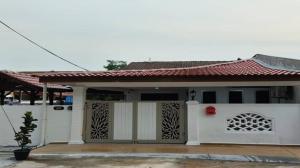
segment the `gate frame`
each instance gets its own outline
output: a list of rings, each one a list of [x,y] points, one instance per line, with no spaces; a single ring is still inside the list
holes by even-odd
[[[84,109],[83,124],[83,141],[86,143],[113,143],[146,144],[184,144],[187,140],[187,114],[186,105],[185,101],[128,101],[106,101],[90,100],[86,100]],[[87,139],[90,135],[90,130],[88,127],[89,122],[87,117],[92,117],[88,114],[90,109],[89,104],[92,103],[97,103],[95,102],[105,103],[109,103],[109,131],[107,140],[100,140]],[[142,102],[156,103],[156,140],[137,140],[138,128],[137,129],[138,122],[138,103],[144,103]],[[180,103],[179,121],[180,127],[180,139],[175,141],[173,140],[164,140],[161,138],[162,118],[161,107],[161,103],[172,103],[172,102],[176,103]],[[113,140],[114,130],[114,103],[132,103],[132,107],[133,111],[132,114],[132,140]]]

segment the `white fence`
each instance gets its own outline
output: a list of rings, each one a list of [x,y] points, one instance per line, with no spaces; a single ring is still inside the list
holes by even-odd
[[[67,106],[63,106],[65,110],[54,110],[53,107],[55,106],[47,106],[47,113],[48,117],[47,124],[47,130],[46,141],[47,143],[54,142],[68,142],[70,134],[70,129],[71,111],[67,110]],[[32,145],[38,145],[40,144],[42,124],[41,125],[42,120],[41,115],[42,105],[29,106],[31,105],[17,105],[13,106],[5,105],[4,108],[13,124],[14,128],[18,131],[20,126],[21,126],[23,121],[22,117],[26,111],[32,111],[34,118],[38,119],[37,123],[38,127],[32,134]],[[0,108],[0,146],[15,146],[18,144],[14,140],[14,132],[10,126],[8,121],[3,112]]]
[[[207,105],[203,105],[198,105],[200,108],[200,114],[198,122],[199,139],[200,143],[221,143],[244,144],[265,144],[288,145],[300,145],[300,104],[215,104],[211,106],[216,108],[216,115],[208,115],[205,113]]]
[[[288,145],[300,145],[300,104],[217,104],[211,105],[216,108],[216,115],[206,115],[205,110],[208,105],[201,104],[193,104],[195,108],[189,108],[188,115],[188,136],[192,138],[198,138],[199,143],[220,143],[243,144],[265,144]],[[70,138],[71,120],[72,111],[67,110],[67,106],[63,106],[65,110],[54,110],[52,106],[48,106],[47,109],[46,143],[57,142],[68,142]],[[140,140],[156,140],[156,108],[155,103],[148,103],[139,103],[137,109],[137,138]],[[17,130],[22,125],[23,119],[21,118],[26,111],[32,111],[35,118],[39,120],[37,123],[38,129],[33,132],[32,139],[32,145],[39,145],[41,137],[41,114],[42,106],[36,105],[37,106],[22,105],[18,106],[4,106],[14,126]],[[127,134],[120,134],[117,132],[131,126],[133,119],[128,117],[133,116],[126,111],[133,111],[132,106],[126,105],[119,103],[114,107],[118,112],[118,116],[114,116],[116,120],[124,118],[124,121],[131,121],[129,122],[118,122],[113,126],[118,129],[113,133],[121,136],[117,139],[127,139],[132,136],[132,132],[123,132]],[[14,139],[14,133],[2,110],[0,108],[0,146],[13,146],[17,145]],[[193,111],[196,115],[193,117],[189,116]]]

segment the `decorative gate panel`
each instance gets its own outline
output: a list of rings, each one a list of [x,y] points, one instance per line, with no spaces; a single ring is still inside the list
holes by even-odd
[[[91,101],[86,103],[86,115],[85,120],[86,118],[85,138],[86,142],[107,142],[111,141],[112,137],[112,113],[113,115],[112,107],[112,103],[110,102],[96,102]]]
[[[184,103],[182,102],[177,101],[175,102],[159,102],[159,111],[158,109],[159,117],[159,126],[157,132],[159,136],[158,142],[162,143],[184,143],[185,141],[185,116],[184,111],[185,113],[184,107]]]

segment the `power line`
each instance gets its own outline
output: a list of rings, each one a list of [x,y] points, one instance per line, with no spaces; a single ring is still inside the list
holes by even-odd
[[[9,29],[25,39],[31,43],[45,51],[58,58],[70,64],[86,71],[88,71],[88,69],[82,67],[62,57],[49,50],[35,42],[24,35],[22,35],[22,34],[18,32],[14,29],[2,21],[0,19],[0,23]]]

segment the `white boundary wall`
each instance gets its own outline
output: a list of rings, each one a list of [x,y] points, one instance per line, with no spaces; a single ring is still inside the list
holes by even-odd
[[[41,106],[34,106],[24,105],[12,106],[7,105],[3,106],[9,117],[16,131],[19,131],[19,127],[23,124],[23,120],[23,116],[26,111],[30,111],[33,113],[33,117],[39,120],[36,122],[37,126],[37,128],[33,133],[31,138],[32,142],[32,145],[39,145],[40,141],[41,118]],[[0,108],[0,145],[3,146],[17,146],[16,140],[15,142],[14,140],[14,133],[3,111]]]
[[[47,117],[46,136],[46,143],[54,143],[69,142],[70,138],[71,126],[71,122],[72,112],[71,110],[67,110],[68,105],[64,105],[64,110],[54,110],[53,107],[55,106],[47,106]]]
[[[64,106],[64,110],[54,110],[53,107],[55,106],[47,106],[47,113],[48,117],[46,139],[46,143],[55,142],[68,142],[70,135],[70,129],[71,111],[67,110],[67,106]],[[42,105],[36,105],[32,106],[28,105],[12,105],[14,106],[7,105],[3,105],[4,108],[13,124],[14,128],[18,131],[20,126],[21,126],[23,121],[22,117],[26,111],[32,111],[34,118],[38,119],[37,123],[38,127],[33,133],[31,138],[32,140],[32,145],[39,145],[40,143],[42,124],[41,125],[42,118],[41,120],[41,115]],[[15,146],[18,144],[14,140],[14,132],[10,126],[8,121],[3,112],[0,108],[0,146]]]
[[[216,114],[211,116],[206,114],[205,110],[208,105],[203,104],[199,104],[200,110],[199,109],[200,116],[198,120],[199,140],[200,143],[221,143],[244,144],[265,144],[288,145],[300,145],[300,104],[217,104],[211,105],[216,108]],[[272,120],[272,131],[260,132],[227,131],[227,124],[226,120],[234,117],[243,113],[255,113]]]

